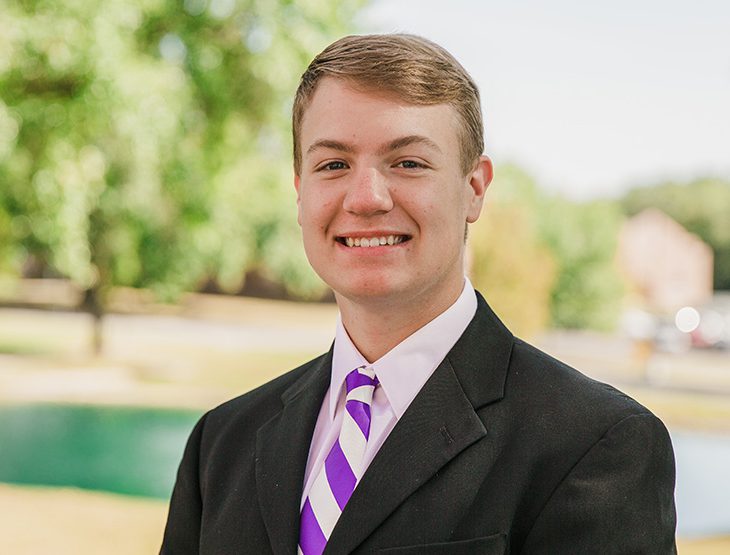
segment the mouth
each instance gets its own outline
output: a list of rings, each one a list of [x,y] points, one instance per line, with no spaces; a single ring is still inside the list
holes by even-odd
[[[347,236],[338,236],[334,239],[339,243],[347,247],[354,248],[366,248],[384,246],[392,246],[407,242],[411,239],[411,235],[397,235],[392,234],[388,235],[367,237]]]

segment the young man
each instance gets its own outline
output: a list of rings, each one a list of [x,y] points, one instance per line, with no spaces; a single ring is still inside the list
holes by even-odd
[[[662,423],[645,408],[606,384],[597,383],[512,336],[464,276],[465,230],[479,215],[493,167],[484,155],[478,90],[464,69],[443,49],[424,39],[408,35],[348,36],[327,47],[308,67],[297,91],[293,115],[295,186],[305,250],[314,269],[334,291],[341,316],[330,352],[204,415],[189,438],[172,498],[162,553],[343,554],[547,553],[675,553],[674,464],[670,440]]]

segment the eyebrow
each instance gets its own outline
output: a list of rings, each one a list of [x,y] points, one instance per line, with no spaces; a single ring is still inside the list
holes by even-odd
[[[381,155],[414,144],[422,144],[441,153],[440,147],[433,141],[425,136],[417,135],[410,135],[397,138],[386,144],[378,150],[378,154]],[[352,145],[335,140],[327,139],[322,139],[313,143],[307,150],[307,155],[321,148],[329,149],[347,153],[352,153],[356,150]]]
[[[385,145],[377,153],[382,154],[415,144],[422,144],[441,153],[441,150],[435,142],[425,136],[417,135],[410,135],[408,136],[398,138]]]
[[[307,155],[318,149],[322,148],[334,150],[353,154],[354,150],[353,146],[347,144],[339,141],[327,139],[322,139],[313,143],[307,150]]]

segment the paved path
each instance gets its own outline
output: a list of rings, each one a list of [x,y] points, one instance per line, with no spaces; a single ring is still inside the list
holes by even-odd
[[[183,306],[163,314],[111,314],[103,320],[104,349],[100,356],[89,356],[92,321],[85,313],[0,308],[0,354],[0,387],[0,398],[6,402],[49,401],[93,402],[172,406],[208,407],[260,384],[328,349],[334,334],[336,307],[329,305],[193,296]],[[585,332],[551,332],[536,340],[541,348],[594,377],[626,389],[670,419],[704,418],[713,427],[730,427],[730,352],[692,352],[680,355],[654,353],[649,355],[625,338]]]

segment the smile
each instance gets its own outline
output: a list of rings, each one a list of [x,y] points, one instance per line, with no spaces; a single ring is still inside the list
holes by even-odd
[[[348,247],[365,247],[390,246],[399,244],[409,240],[411,236],[403,235],[386,235],[388,236],[372,237],[337,237],[336,241]]]

